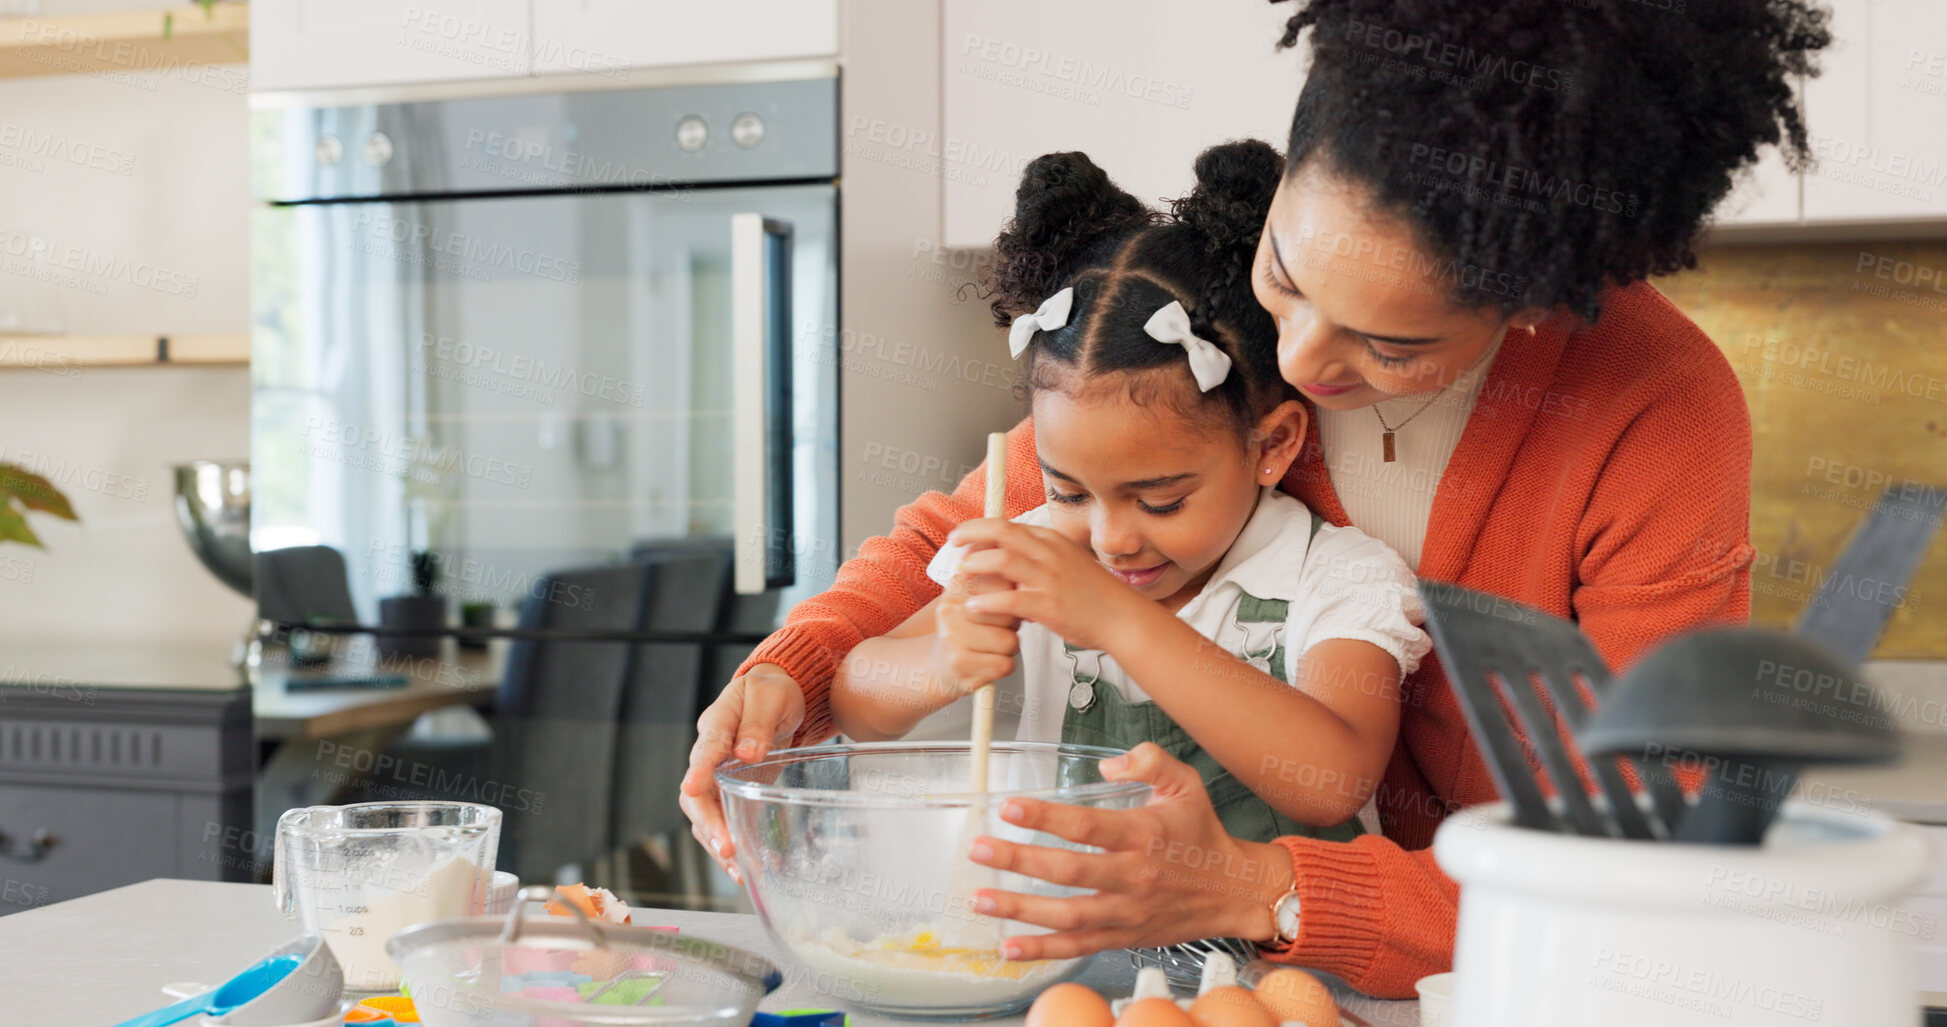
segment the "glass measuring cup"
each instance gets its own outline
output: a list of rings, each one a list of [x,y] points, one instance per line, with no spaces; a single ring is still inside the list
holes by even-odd
[[[298,917],[305,931],[322,935],[343,970],[347,990],[379,991],[397,988],[401,972],[384,950],[388,939],[412,924],[485,913],[503,813],[490,806],[453,802],[377,802],[341,806],[316,806],[286,810],[277,823],[273,869],[274,899],[286,915]]]

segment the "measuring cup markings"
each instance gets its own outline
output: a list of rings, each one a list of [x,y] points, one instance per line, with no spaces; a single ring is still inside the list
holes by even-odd
[[[287,811],[279,820],[273,878],[278,903],[288,915],[300,917],[306,930],[324,935],[345,972],[346,985],[357,990],[388,989],[397,985],[400,973],[383,948],[389,937],[411,924],[484,912],[496,850],[501,813],[487,806],[434,802],[430,803],[377,803],[338,807],[312,807]]]

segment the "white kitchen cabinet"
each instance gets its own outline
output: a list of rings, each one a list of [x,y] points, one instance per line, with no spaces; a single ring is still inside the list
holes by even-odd
[[[838,0],[565,0],[533,0],[533,67],[537,74],[589,72],[627,79],[629,68],[831,56],[837,55]]]
[[[530,0],[293,0],[253,0],[249,8],[252,90],[259,91],[395,85],[426,82],[527,76],[532,70]]]
[[[1237,137],[1259,137],[1283,150],[1303,74],[1299,52],[1274,50],[1290,8],[1257,3],[1199,3],[1191,15],[1179,0],[943,0],[943,132],[935,135],[874,119],[847,118],[844,137],[846,160],[894,164],[944,178],[943,239],[949,248],[987,247],[1013,209],[1013,195],[1022,167],[1035,156],[1057,150],[1084,150],[1128,191],[1153,204],[1188,191],[1195,154],[1212,144]]]
[[[1947,5],[1938,0],[1831,0],[1834,43],[1823,58],[1824,73],[1806,84],[1807,121],[1816,163],[1804,181],[1804,216],[1807,223],[1872,221],[1881,222],[1947,218],[1947,70]]]

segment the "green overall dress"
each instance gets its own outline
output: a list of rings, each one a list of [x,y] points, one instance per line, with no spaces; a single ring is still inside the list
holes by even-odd
[[[1235,838],[1260,842],[1287,835],[1345,841],[1365,832],[1356,817],[1329,829],[1300,825],[1274,810],[1214,759],[1152,701],[1127,702],[1113,684],[1099,681],[1102,652],[1065,647],[1076,665],[1061,730],[1062,742],[1128,749],[1148,740],[1199,771],[1223,827]],[[1285,600],[1265,600],[1246,594],[1241,598],[1236,615],[1238,624],[1276,624],[1267,637],[1262,629],[1254,634],[1269,641],[1263,647],[1240,655],[1279,680],[1286,680],[1285,654],[1282,636],[1289,605]],[[1305,740],[1293,737],[1289,753],[1302,753]],[[1313,513],[1311,530],[1314,537],[1323,521]]]

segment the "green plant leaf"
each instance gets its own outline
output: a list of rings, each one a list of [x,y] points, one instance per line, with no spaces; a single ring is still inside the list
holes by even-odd
[[[0,462],[0,495],[15,497],[28,510],[38,510],[66,520],[79,521],[66,497],[45,477],[35,474],[16,464]]]
[[[167,41],[171,39],[173,34],[173,12],[164,12],[161,36],[162,40]]]
[[[11,499],[0,499],[0,542],[11,541],[40,548],[45,548],[27,521],[23,513],[15,508]]]

